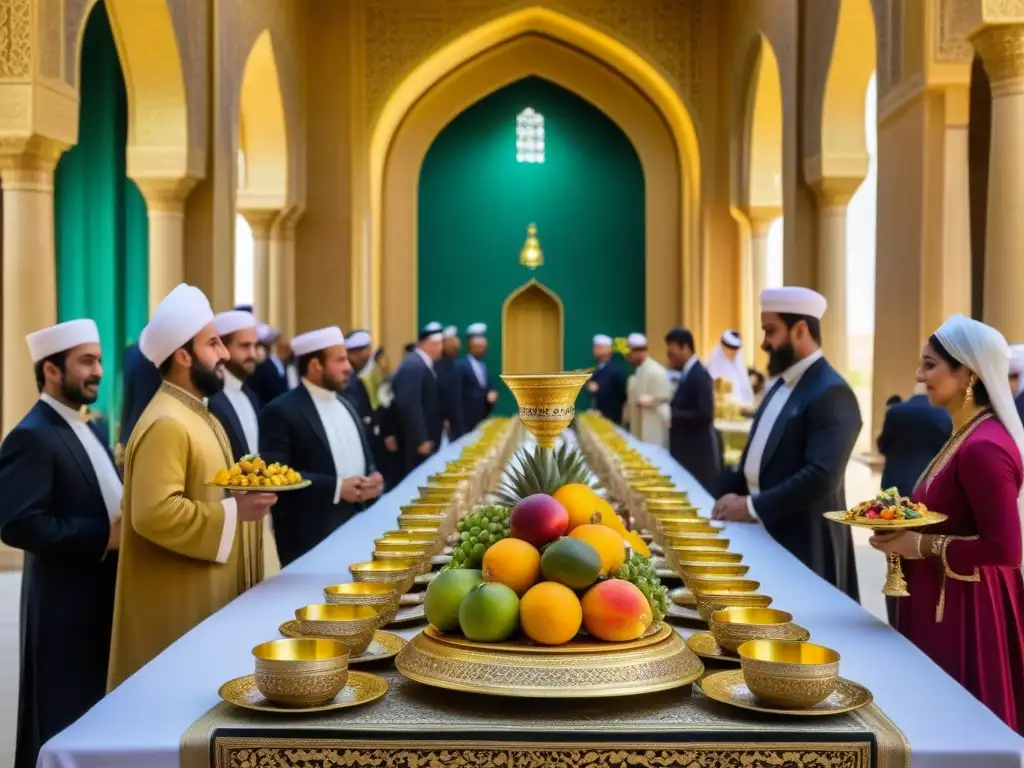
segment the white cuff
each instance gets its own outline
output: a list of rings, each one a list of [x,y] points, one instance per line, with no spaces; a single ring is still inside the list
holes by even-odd
[[[342,489],[344,478],[338,477],[336,484],[336,489],[333,500],[333,504],[337,505],[341,502],[342,498],[341,499]]]
[[[755,510],[752,497],[747,495],[746,502],[748,512],[752,518],[756,521],[761,521]]]
[[[224,523],[219,546],[215,562],[222,564],[226,563],[230,556],[232,551],[237,524],[237,499],[233,498],[227,498],[222,501],[222,506],[224,513]]]

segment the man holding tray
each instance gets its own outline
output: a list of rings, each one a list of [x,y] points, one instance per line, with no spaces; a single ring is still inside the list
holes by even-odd
[[[142,414],[126,445],[122,534],[116,591],[108,688],[112,690],[179,637],[262,579],[262,528],[242,523],[261,521],[277,498],[273,493],[245,493],[225,499],[223,490],[210,486],[215,473],[234,464],[229,441],[221,425],[206,406],[207,399],[224,388],[223,367],[228,354],[213,325],[213,312],[207,299],[200,289],[181,283],[158,305],[140,338],[140,350],[160,370],[162,385]]]

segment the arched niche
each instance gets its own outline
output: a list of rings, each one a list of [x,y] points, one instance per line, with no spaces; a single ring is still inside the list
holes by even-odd
[[[281,210],[286,206],[289,179],[287,130],[278,68],[270,32],[265,29],[256,39],[247,59],[240,87],[239,144],[245,158],[245,173],[238,176],[239,208],[252,209]]]
[[[375,272],[376,295],[380,297],[373,305],[385,345],[400,348],[415,330],[417,321],[417,283],[418,183],[423,160],[434,139],[448,123],[473,103],[506,85],[532,75],[544,78],[586,99],[619,126],[635,148],[643,170],[645,190],[645,324],[653,337],[660,339],[665,329],[689,319],[694,311],[686,299],[692,294],[700,295],[686,271],[684,230],[689,238],[700,229],[697,216],[689,216],[681,198],[683,171],[673,138],[659,112],[632,84],[591,57],[557,41],[527,34],[491,50],[445,78],[411,109],[396,135],[389,154],[383,182],[380,267]]]
[[[548,79],[593,103],[621,127],[636,148],[644,170],[648,205],[646,215],[647,328],[659,340],[664,329],[684,321],[699,338],[703,335],[706,271],[701,251],[700,153],[690,114],[678,93],[648,61],[614,38],[568,16],[543,8],[526,8],[482,25],[438,51],[414,70],[391,95],[375,124],[370,145],[370,230],[369,263],[354,262],[353,297],[355,312],[390,346],[401,347],[416,328],[416,194],[419,170],[432,140],[447,123],[472,103],[506,84],[533,75]]]
[[[759,35],[756,67],[751,85],[747,125],[748,152],[746,196],[744,203],[754,216],[757,209],[781,210],[783,201],[782,180],[783,111],[781,82],[778,59],[767,37]]]
[[[559,296],[537,280],[532,279],[511,293],[504,301],[502,311],[502,373],[540,373],[561,371],[564,367],[564,306]]]

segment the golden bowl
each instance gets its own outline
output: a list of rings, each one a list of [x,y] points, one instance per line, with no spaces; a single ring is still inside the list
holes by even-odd
[[[435,528],[439,531],[443,530],[448,522],[447,515],[426,515],[418,514],[414,515],[408,514],[399,514],[398,519],[399,530],[408,531],[414,528]]]
[[[659,533],[717,533],[723,530],[722,526],[717,525],[707,518],[685,514],[680,515],[674,514],[656,516],[656,526]]]
[[[351,582],[324,587],[324,595],[326,604],[353,605],[367,605],[377,608],[380,614],[380,626],[386,625],[393,621],[398,611],[401,594],[397,590],[394,584],[366,582]]]
[[[807,709],[826,699],[838,687],[840,654],[826,647],[806,642],[771,640],[753,640],[741,644],[737,649],[745,682],[752,693],[767,704],[782,708]]]
[[[662,545],[666,552],[670,549],[699,547],[723,551],[728,550],[730,539],[722,538],[714,534],[691,533],[662,535]]]
[[[380,540],[393,541],[425,541],[433,543],[440,537],[437,526],[426,526],[422,528],[412,530],[406,529],[396,530],[385,532]]]
[[[316,604],[303,607],[294,611],[300,633],[311,636],[329,637],[345,644],[352,656],[358,656],[365,652],[382,620],[381,612],[375,607],[368,605],[336,604]]]
[[[422,561],[411,559],[391,559],[357,563],[350,565],[349,570],[354,582],[365,583],[382,583],[393,584],[400,595],[406,593],[412,586],[422,567]]]
[[[281,639],[265,642],[253,648],[255,685],[262,695],[277,705],[287,707],[308,707],[319,706],[331,700],[342,690],[348,679],[349,650],[344,643],[332,640],[303,638],[299,639]]]
[[[501,378],[514,396],[519,407],[520,420],[535,438],[539,447],[549,449],[554,447],[556,440],[571,423],[575,415],[575,402],[583,385],[590,379],[591,374],[587,372],[557,372],[559,373],[501,374]]]
[[[749,569],[748,565],[736,563],[690,562],[677,560],[672,563],[673,569],[680,573],[684,578],[699,579],[707,577],[742,577],[746,575]]]
[[[386,562],[392,560],[415,560],[417,565],[414,571],[415,575],[421,575],[432,571],[432,556],[430,550],[419,548],[393,552],[385,551],[375,551],[372,558],[377,561]]]
[[[453,486],[449,487],[445,486],[421,486],[418,488],[419,494],[418,502],[435,503],[450,503],[454,496],[460,492],[460,488]]]
[[[734,575],[685,575],[684,580],[688,589],[695,595],[708,591],[756,592],[760,586],[760,582]]]
[[[448,502],[414,502],[409,504],[400,506],[400,513],[406,515],[436,517],[443,517],[447,516],[450,505]]]
[[[422,537],[413,539],[387,537],[374,540],[375,548],[375,554],[391,553],[399,556],[416,557],[417,552],[425,552],[432,555],[443,548],[443,542],[437,537]]]
[[[699,613],[705,622],[709,624],[715,612],[729,608],[767,608],[773,601],[772,597],[754,592],[736,592],[714,589],[695,596]]]
[[[684,503],[688,502],[688,494],[685,490],[681,490],[671,485],[662,485],[645,484],[634,486],[634,490],[641,494],[648,500],[662,500],[673,501],[679,503]]]
[[[712,614],[708,629],[721,647],[735,652],[740,645],[750,640],[794,640],[803,641],[809,638],[807,631],[792,623],[792,615],[788,612],[770,608],[731,607],[716,611]]]
[[[676,500],[660,499],[644,501],[644,510],[656,519],[666,518],[664,517],[680,518],[699,519],[699,509],[688,502],[683,502]]]
[[[699,546],[680,546],[672,548],[672,553],[681,561],[694,562],[709,562],[738,563],[743,560],[742,553],[728,551],[713,547]]]
[[[400,532],[411,536],[416,539],[425,538],[432,538],[436,537],[442,539],[442,550],[443,548],[443,538],[441,534],[441,529],[439,524],[433,524],[428,521],[419,522],[413,521],[407,523],[408,527],[402,528]]]
[[[440,473],[428,476],[428,484],[432,486],[456,488],[470,482],[475,475],[471,473]]]

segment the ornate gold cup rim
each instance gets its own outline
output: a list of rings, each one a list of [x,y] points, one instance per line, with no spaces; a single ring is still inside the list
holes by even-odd
[[[533,436],[540,448],[547,449],[553,448],[556,440],[575,418],[575,402],[583,386],[591,376],[590,372],[567,371],[565,372],[510,374],[501,373],[500,377],[514,396],[518,405],[520,421]]]

